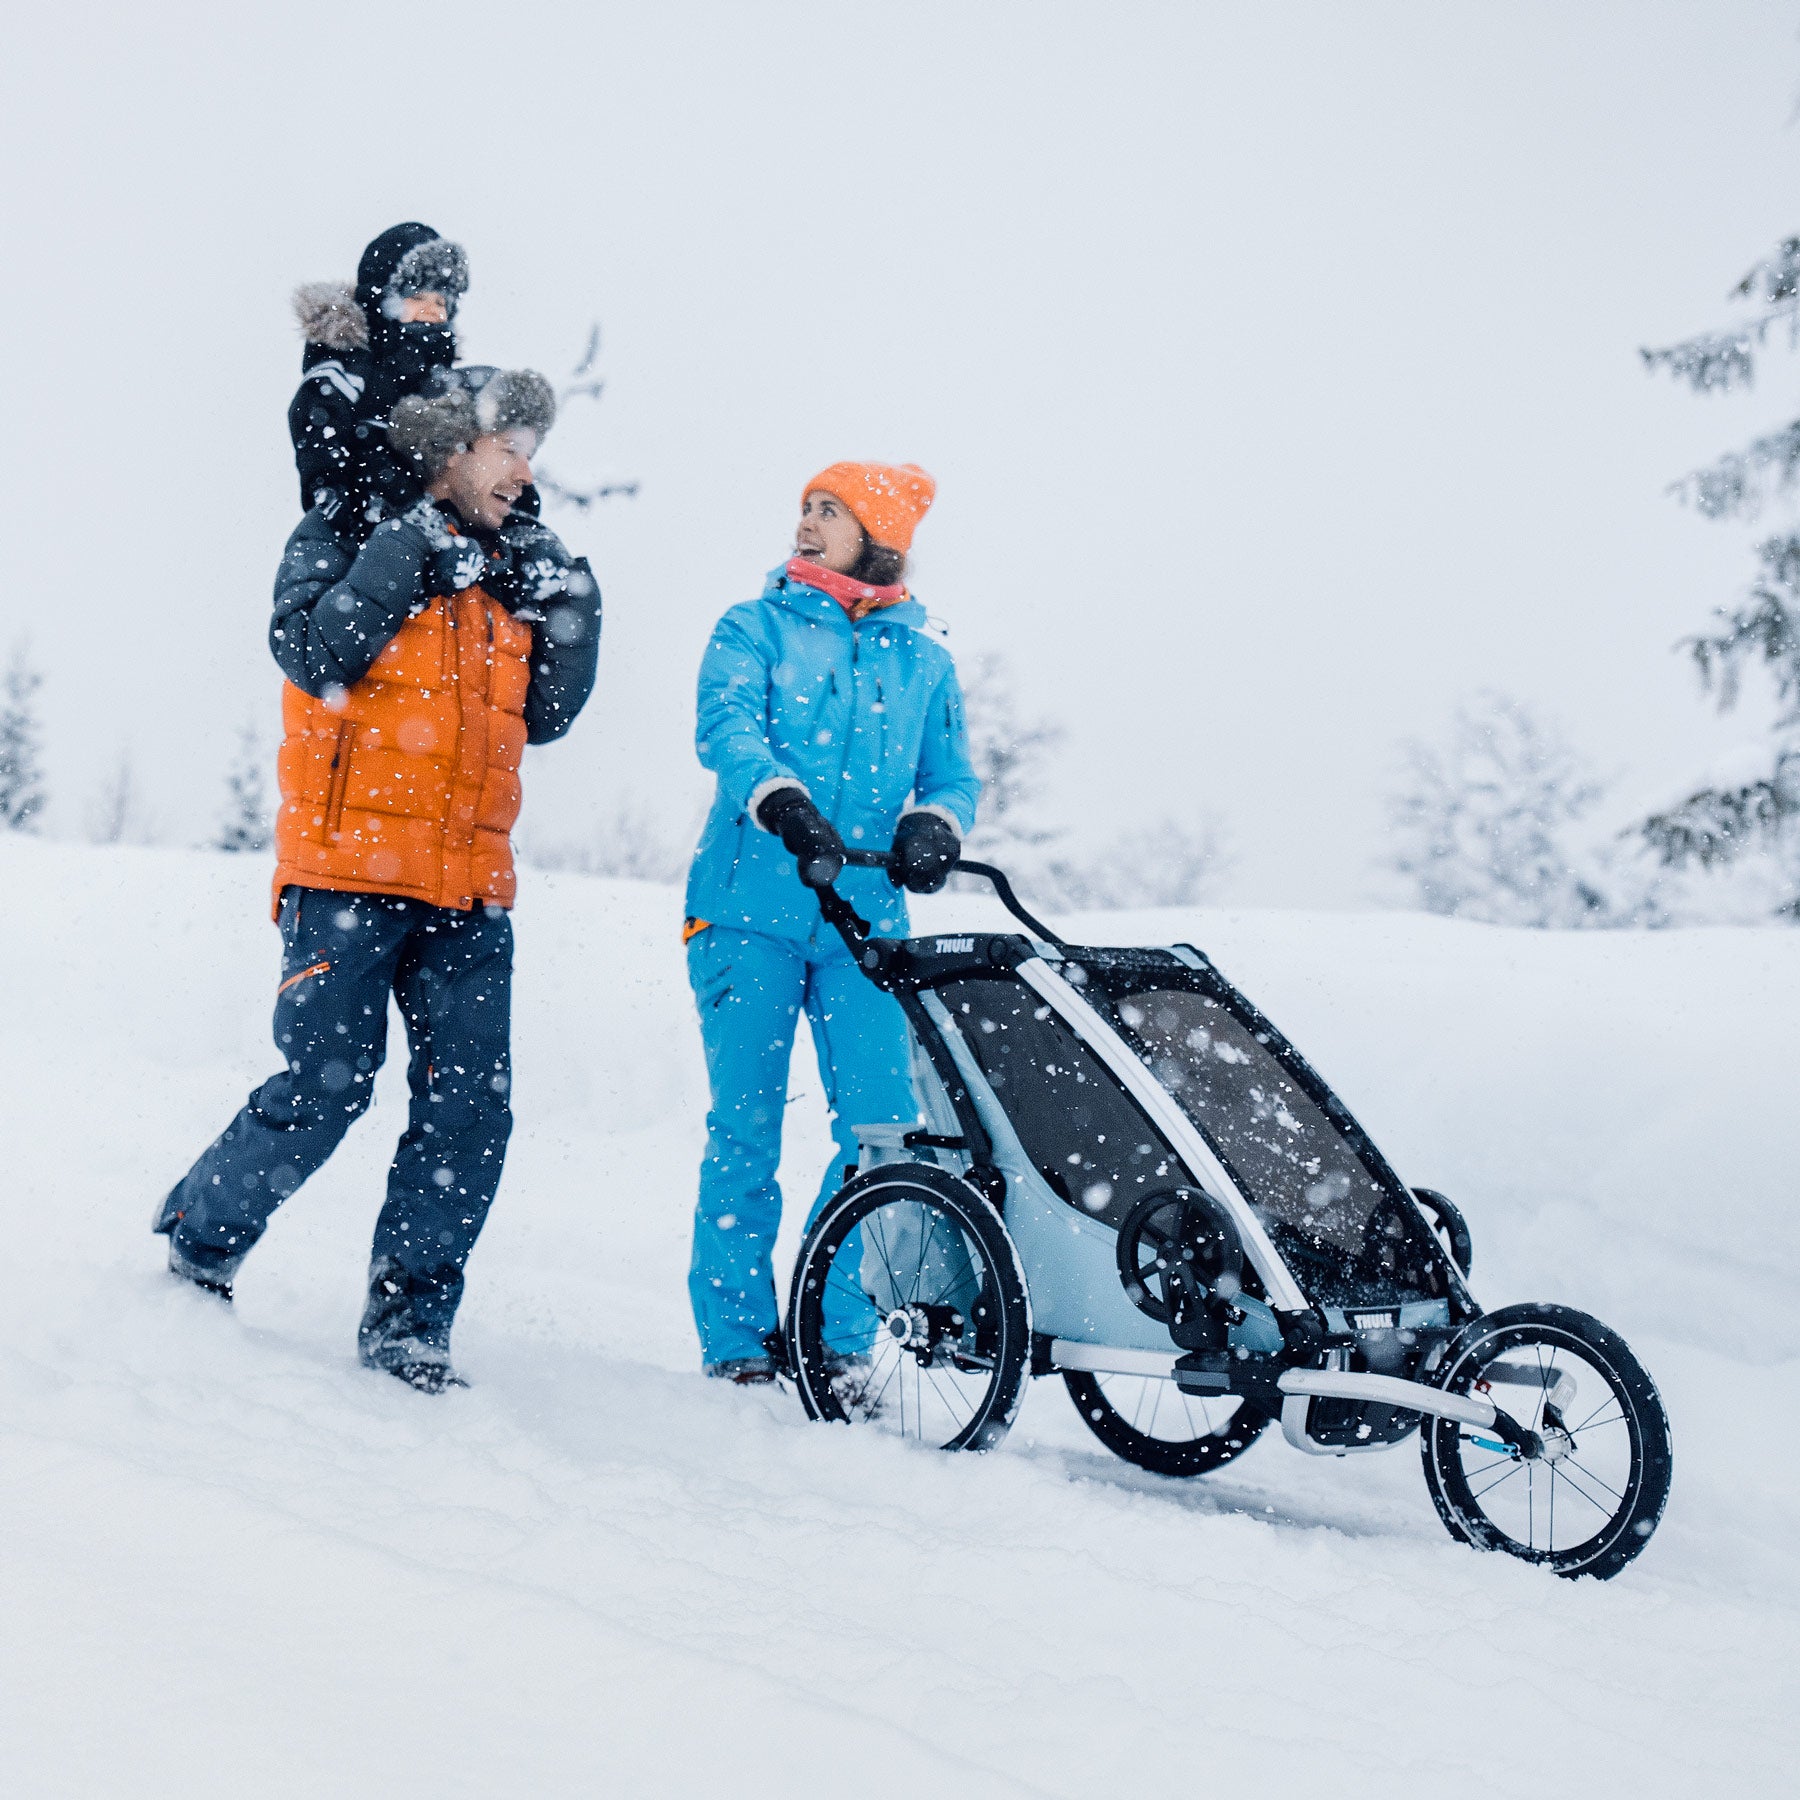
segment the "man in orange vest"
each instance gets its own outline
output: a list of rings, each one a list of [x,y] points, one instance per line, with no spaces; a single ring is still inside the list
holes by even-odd
[[[408,1032],[411,1103],[375,1232],[368,1304],[359,1331],[360,1360],[431,1394],[461,1383],[450,1363],[449,1338],[469,1256],[497,1189],[510,1128],[511,830],[519,811],[521,751],[565,734],[594,686],[601,621],[600,596],[589,569],[544,526],[512,509],[531,479],[529,461],[555,417],[554,394],[535,372],[462,369],[437,395],[402,399],[388,423],[392,448],[416,469],[428,497],[353,551],[315,509],[292,534],[277,578],[270,644],[285,676],[273,908],[284,948],[273,1030],[286,1067],[261,1086],[162,1204],[154,1228],[168,1235],[171,1273],[229,1302],[236,1272],[277,1206],[323,1163],[370,1101],[385,1045],[389,993],[397,1000]]]

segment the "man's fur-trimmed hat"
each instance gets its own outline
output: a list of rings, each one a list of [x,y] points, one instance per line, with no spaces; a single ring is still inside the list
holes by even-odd
[[[446,372],[444,390],[429,397],[413,395],[402,398],[389,418],[390,442],[395,454],[411,465],[427,484],[437,479],[453,455],[472,444],[479,437],[515,429],[530,429],[540,445],[556,419],[555,392],[545,377],[533,370],[502,370],[482,365]]]

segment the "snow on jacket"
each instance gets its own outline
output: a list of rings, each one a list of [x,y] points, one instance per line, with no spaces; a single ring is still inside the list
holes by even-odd
[[[715,627],[699,673],[696,742],[699,759],[717,778],[716,795],[691,867],[685,906],[690,917],[795,941],[823,928],[816,897],[799,882],[794,858],[750,816],[753,804],[778,782],[798,780],[852,848],[886,849],[903,810],[939,806],[969,831],[981,786],[970,761],[960,686],[950,654],[925,631],[925,608],[912,598],[853,622],[835,599],[777,569],[760,598],[731,608]],[[882,870],[846,868],[837,886],[881,935],[903,935],[908,928],[904,899]]]
[[[354,558],[319,511],[309,512],[290,538],[276,582],[270,645],[285,675],[274,891],[276,908],[286,885],[401,895],[463,911],[482,901],[510,907],[516,888],[509,838],[522,800],[518,770],[524,746],[561,737],[587,699],[594,683],[601,624],[600,596],[584,560],[564,558],[551,594],[503,603],[480,582],[501,588],[510,572],[504,542],[463,528],[452,510],[426,503],[379,527]],[[540,553],[552,535],[538,526],[533,545]]]

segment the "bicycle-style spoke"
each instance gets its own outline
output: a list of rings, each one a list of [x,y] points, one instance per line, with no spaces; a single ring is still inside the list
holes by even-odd
[[[1609,1393],[1589,1417],[1577,1424],[1566,1427],[1571,1436],[1584,1431],[1600,1429],[1610,1425],[1627,1423],[1623,1411],[1616,1413],[1612,1418],[1601,1419],[1596,1416],[1608,1407],[1617,1404],[1616,1397]]]
[[[947,1391],[940,1382],[938,1372],[932,1369],[929,1373],[934,1390],[947,1399],[953,1412],[960,1409],[961,1423],[966,1424],[974,1417],[973,1411],[959,1391],[954,1380],[951,1380]]]
[[[1573,1467],[1581,1471],[1582,1475],[1609,1495],[1621,1505],[1624,1501],[1624,1496],[1580,1462],[1571,1454],[1565,1460]]]
[[[870,1417],[878,1412],[885,1397],[896,1376],[901,1373],[906,1359],[905,1353],[896,1349],[892,1353],[892,1364],[880,1388],[871,1399],[866,1398],[864,1402],[865,1411]]]
[[[1553,1479],[1559,1480],[1574,1491],[1588,1505],[1605,1518],[1610,1518],[1613,1514],[1614,1509],[1587,1492],[1567,1471],[1562,1465],[1552,1465]]]
[[[1492,1470],[1510,1464],[1516,1464],[1518,1459],[1509,1452],[1495,1457],[1477,1468],[1471,1469],[1464,1468],[1465,1479],[1472,1482]]]
[[[911,1305],[919,1300],[919,1287],[928,1265],[930,1249],[935,1241],[940,1215],[930,1209],[925,1209],[930,1212],[931,1226],[925,1242],[920,1248],[914,1268],[912,1288],[905,1303]]]
[[[1472,1497],[1479,1500],[1516,1476],[1521,1470],[1530,1466],[1522,1460],[1514,1461],[1507,1472],[1487,1484],[1484,1488],[1477,1490],[1471,1489]]]

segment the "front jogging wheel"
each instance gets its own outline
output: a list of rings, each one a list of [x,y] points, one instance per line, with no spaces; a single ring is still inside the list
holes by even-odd
[[[1064,1370],[1061,1378],[1083,1422],[1107,1449],[1135,1466],[1164,1475],[1186,1477],[1214,1470],[1248,1450],[1270,1422],[1273,1415],[1238,1397],[1194,1397],[1182,1392],[1172,1380],[1160,1377]]]
[[[1488,1399],[1539,1440],[1540,1454],[1527,1455],[1486,1429],[1443,1418],[1425,1418],[1420,1432],[1425,1478],[1440,1516],[1453,1536],[1479,1548],[1499,1550],[1566,1576],[1611,1577],[1642,1551],[1662,1515],[1672,1480],[1672,1444],[1667,1416],[1651,1379],[1619,1336],[1586,1314],[1555,1304],[1511,1306],[1469,1322],[1451,1343],[1429,1379],[1449,1392]]]
[[[987,1450],[1000,1443],[1018,1410],[1028,1373],[1031,1337],[1029,1302],[1016,1251],[1002,1219],[989,1201],[957,1176],[936,1167],[908,1163],[877,1167],[856,1177],[824,1207],[806,1235],[795,1264],[787,1329],[790,1360],[803,1405],[811,1418],[866,1426],[937,1448]]]

